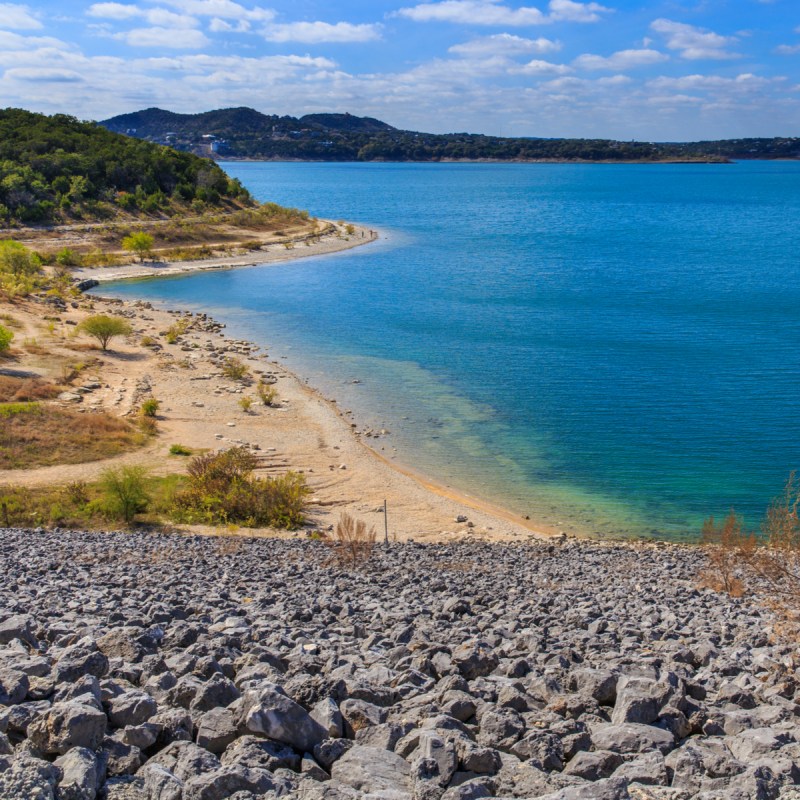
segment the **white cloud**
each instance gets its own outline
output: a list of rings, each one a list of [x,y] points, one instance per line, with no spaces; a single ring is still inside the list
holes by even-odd
[[[738,54],[729,52],[727,48],[735,44],[739,39],[734,36],[725,36],[690,25],[661,18],[651,23],[651,29],[665,36],[666,40],[666,46],[671,49],[680,51],[681,57],[688,60],[708,59],[719,60],[738,58]]]
[[[573,71],[569,66],[561,64],[557,64],[542,60],[532,60],[526,64],[512,70],[513,74],[532,75],[566,75]]]
[[[373,24],[354,24],[343,22],[332,24],[319,21],[314,22],[298,22],[283,24],[273,24],[264,30],[264,36],[268,41],[282,42],[319,43],[325,42],[336,43],[348,43],[374,41],[381,38],[381,30],[379,25]]]
[[[581,69],[594,70],[624,71],[638,67],[651,65],[669,60],[669,56],[658,51],[650,49],[630,49],[616,52],[607,57],[590,54],[585,54],[578,57],[573,61],[574,66]]]
[[[234,24],[222,19],[216,17],[211,19],[209,26],[210,32],[224,32],[245,33],[251,31],[251,25],[249,21],[244,19],[240,19]]]
[[[613,10],[594,2],[581,3],[570,0],[549,0],[549,15],[535,7],[525,6],[515,9],[505,6],[498,0],[441,0],[441,2],[423,3],[412,7],[402,8],[394,14],[420,22],[438,21],[473,25],[522,27],[564,21],[586,23],[599,21],[601,13],[608,13]]]
[[[0,26],[6,29],[21,30],[37,30],[43,27],[41,22],[28,6],[22,5],[4,3],[0,3]]]
[[[519,55],[531,53],[542,54],[559,51],[562,46],[560,42],[541,37],[534,39],[529,39],[506,33],[502,33],[479,38],[450,47],[448,52],[467,57],[484,57],[498,55]]]
[[[14,68],[6,71],[5,76],[10,79],[36,83],[78,83],[83,82],[84,78],[75,71],[33,67],[35,68]]]
[[[550,0],[549,6],[551,19],[555,21],[566,21],[584,23],[591,23],[599,21],[602,13],[608,13],[613,10],[603,6],[595,2],[583,3],[575,2],[572,0]]]
[[[139,28],[113,35],[115,39],[122,41],[132,47],[160,47],[172,49],[198,49],[210,44],[210,40],[199,30],[189,29],[179,29],[159,27],[151,27],[149,28]]]
[[[178,14],[162,8],[150,9],[145,9],[135,5],[112,2],[92,4],[86,12],[89,16],[97,18],[112,19],[118,21],[122,21],[141,18],[154,27],[169,28],[195,28],[199,24],[194,17],[183,14]]]
[[[539,9],[532,7],[523,7],[512,9],[497,2],[497,0],[442,0],[442,2],[420,4],[416,6],[400,9],[396,14],[418,22],[438,21],[477,25],[502,26],[524,26],[544,24],[547,18]]]
[[[780,55],[794,55],[800,53],[800,44],[796,45],[781,45],[775,48],[774,52]]]
[[[275,18],[275,11],[257,6],[248,8],[231,0],[162,0],[160,1],[189,15],[214,17],[220,19],[243,19],[257,21],[268,21]]]
[[[85,12],[89,16],[107,19],[122,20],[130,19],[143,16],[144,10],[135,5],[112,2],[93,3]]]

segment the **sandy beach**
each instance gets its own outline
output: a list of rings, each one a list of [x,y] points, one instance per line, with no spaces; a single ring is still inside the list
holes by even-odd
[[[350,415],[252,343],[226,337],[218,324],[204,315],[156,308],[147,303],[103,298],[101,293],[86,295],[78,308],[66,307],[59,316],[60,324],[49,336],[48,349],[55,351],[89,340],[71,338],[77,323],[89,313],[113,313],[128,317],[135,332],[125,340],[115,340],[109,352],[92,351],[101,361],[86,374],[103,387],[64,404],[89,411],[102,409],[117,415],[134,415],[144,395],[159,398],[159,436],[145,448],[114,459],[75,465],[0,471],[0,484],[34,486],[95,479],[111,464],[141,464],[159,475],[183,470],[187,459],[168,455],[170,446],[177,443],[196,450],[225,448],[242,444],[253,448],[261,458],[261,474],[276,474],[291,470],[303,472],[312,491],[307,516],[309,527],[324,531],[332,527],[343,511],[374,525],[381,539],[385,535],[384,500],[388,509],[388,536],[396,540],[446,541],[465,536],[502,541],[526,541],[532,537],[556,533],[484,501],[461,494],[394,462],[391,432],[363,431]],[[276,264],[299,257],[331,253],[372,241],[379,234],[359,227],[353,236],[331,235],[310,246],[272,248],[253,256],[164,264],[135,264],[113,268],[75,271],[79,280],[93,279],[103,282],[125,278],[171,275],[190,271]],[[274,380],[278,395],[277,407],[264,406],[256,399],[254,388],[222,376],[219,359],[231,356],[242,359],[254,379]],[[14,312],[24,329],[19,338],[41,336],[41,305],[31,304]],[[171,345],[161,335],[181,316],[192,320],[187,332]],[[255,399],[249,412],[239,405],[243,395]],[[267,536],[274,531],[246,529],[241,532]],[[156,348],[142,345],[150,340],[158,342]],[[35,371],[47,376],[45,365]]]

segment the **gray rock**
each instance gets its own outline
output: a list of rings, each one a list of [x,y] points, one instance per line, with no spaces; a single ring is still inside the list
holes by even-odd
[[[594,668],[581,668],[571,671],[570,676],[570,688],[574,691],[589,696],[602,705],[613,705],[617,695],[617,676],[609,670]]]
[[[149,695],[143,692],[135,690],[129,690],[111,699],[108,704],[108,720],[112,727],[119,728],[130,726],[137,726],[149,720],[157,713],[158,707],[156,701]]]
[[[0,769],[0,797],[9,800],[55,800],[55,793],[60,774],[59,768],[45,761],[28,757],[23,757],[11,762],[9,767],[4,770]]]
[[[602,724],[593,729],[591,735],[594,746],[599,750],[607,750],[619,753],[638,753],[655,750],[665,754],[674,748],[674,736],[668,731],[648,725],[630,723],[617,725],[613,724]]]
[[[300,757],[290,746],[268,739],[259,738],[252,736],[242,736],[231,743],[220,758],[223,765],[238,764],[255,769],[265,769],[271,772],[281,769],[298,770],[300,766]]]
[[[30,615],[13,615],[0,622],[0,645],[8,645],[16,639],[33,648],[37,648],[37,641],[35,635],[35,622]]]
[[[225,676],[218,673],[211,676],[208,681],[200,686],[190,704],[190,711],[207,711],[219,707],[226,707],[241,696],[237,687]]]
[[[288,697],[281,688],[275,685],[265,685],[258,689],[245,692],[238,718],[239,727],[247,732],[261,735],[290,745],[301,752],[313,751],[314,746],[327,738],[327,732],[311,718],[308,712]]]
[[[20,704],[24,701],[28,693],[30,684],[28,676],[24,673],[20,671],[0,666],[0,705],[8,706]]]
[[[342,715],[336,702],[331,697],[326,697],[318,701],[315,706],[311,709],[310,714],[311,718],[325,730],[329,738],[342,738],[344,731],[344,724]]]
[[[465,680],[471,680],[491,674],[499,665],[499,657],[486,642],[479,641],[460,645],[451,653],[451,660]]]
[[[61,771],[62,776],[58,784],[58,790],[59,800],[95,800],[101,781],[101,776],[96,757],[92,751],[81,747],[75,747],[55,760],[54,765]]]
[[[200,717],[197,727],[197,744],[215,754],[220,754],[237,738],[238,730],[235,711],[225,708],[213,708]]]
[[[610,777],[623,761],[622,756],[617,753],[602,750],[593,752],[583,751],[578,753],[569,763],[564,770],[564,774],[571,775],[593,781]]]
[[[379,793],[388,800],[408,800],[411,789],[410,764],[394,753],[373,748],[355,745],[333,764],[331,771],[331,778],[364,794]]]
[[[55,704],[30,724],[28,728],[28,735],[33,745],[45,754],[63,754],[74,747],[83,747],[89,750],[98,750],[103,740],[107,723],[105,714],[93,707],[79,702],[66,702]]]
[[[90,639],[85,639],[77,644],[66,649],[55,665],[55,678],[58,683],[74,682],[85,675],[93,675],[99,679],[108,673],[109,665],[108,658],[98,650],[95,642]]]
[[[223,766],[216,770],[193,777],[186,781],[183,794],[183,800],[226,800],[237,792],[250,792],[254,794],[262,795],[276,787],[271,776],[266,770],[247,768],[237,763]]]

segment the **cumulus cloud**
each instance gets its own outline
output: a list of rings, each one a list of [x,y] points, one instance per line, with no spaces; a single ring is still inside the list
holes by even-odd
[[[511,71],[515,74],[528,75],[565,75],[573,71],[569,66],[561,64],[557,64],[547,61],[534,59],[525,64],[518,67]]]
[[[6,77],[15,80],[37,83],[80,83],[85,79],[77,73],[69,70],[52,69],[44,68],[14,68],[6,71]]]
[[[796,45],[781,45],[775,48],[775,53],[782,55],[794,55],[800,53],[800,44]]]
[[[595,2],[581,3],[570,0],[550,0],[548,8],[550,13],[546,14],[536,7],[525,6],[515,9],[508,7],[498,0],[441,0],[441,2],[423,3],[415,6],[400,9],[395,15],[421,22],[433,21],[488,26],[506,26],[519,27],[545,24],[561,21],[586,23],[599,21],[601,13],[607,13],[612,10]]]
[[[145,9],[138,6],[110,2],[91,5],[86,13],[91,17],[124,21],[139,18],[144,20],[152,26],[166,28],[194,28],[199,24],[194,17],[183,14],[178,14],[162,8],[150,9]]]
[[[4,3],[0,3],[0,26],[6,29],[19,30],[37,30],[42,28],[43,26],[37,15],[26,5],[21,5]]]
[[[210,41],[201,31],[194,29],[181,29],[157,27],[137,28],[117,34],[112,37],[133,47],[155,47],[173,49],[199,49],[208,45]]]
[[[451,46],[447,52],[466,57],[486,57],[498,55],[522,55],[530,53],[544,54],[558,51],[563,47],[560,42],[541,37],[534,39],[530,39],[506,33],[502,33],[479,38],[463,43]]]
[[[578,57],[573,61],[574,66],[580,69],[593,70],[625,71],[639,67],[648,66],[669,60],[669,56],[656,50],[648,49],[629,49],[616,52],[607,57],[590,54],[585,54]]]
[[[603,6],[595,2],[583,3],[575,2],[572,0],[550,0],[549,6],[550,12],[550,18],[554,21],[566,21],[584,23],[593,23],[601,20],[601,14],[610,12],[613,10]]]
[[[178,9],[185,14],[212,17],[220,19],[241,19],[257,21],[268,21],[274,19],[276,15],[272,9],[256,6],[248,8],[232,0],[161,0],[162,3]]]
[[[264,30],[264,36],[268,41],[279,42],[321,43],[325,42],[336,43],[348,43],[373,41],[381,38],[381,30],[378,24],[354,24],[343,22],[332,24],[325,22],[317,21],[315,22],[298,22],[282,24],[273,24]]]
[[[666,40],[666,46],[670,49],[679,51],[682,58],[689,60],[698,60],[702,59],[719,60],[738,58],[738,54],[730,52],[727,48],[735,44],[739,39],[734,36],[725,36],[700,28],[690,25],[661,18],[651,23],[651,29],[663,35]]]

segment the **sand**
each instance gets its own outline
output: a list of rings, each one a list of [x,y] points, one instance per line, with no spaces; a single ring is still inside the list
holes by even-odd
[[[344,511],[374,526],[382,539],[387,521],[391,540],[446,541],[466,536],[501,541],[525,541],[533,537],[556,533],[484,501],[454,491],[391,461],[391,434],[367,439],[352,418],[267,354],[249,343],[232,340],[199,322],[175,344],[167,344],[161,334],[177,320],[176,310],[159,310],[146,303],[106,299],[94,294],[85,296],[79,307],[60,312],[57,328],[49,333],[48,351],[69,353],[78,340],[72,338],[76,324],[89,313],[122,313],[130,318],[135,334],[125,340],[113,339],[110,352],[92,351],[103,363],[86,372],[86,380],[97,379],[103,387],[84,396],[80,404],[70,400],[64,404],[77,408],[105,410],[116,415],[135,415],[144,394],[160,399],[158,438],[145,448],[114,459],[69,466],[0,471],[0,484],[35,486],[96,479],[106,467],[119,464],[140,464],[159,474],[183,471],[187,458],[169,455],[170,444],[180,444],[196,450],[224,448],[244,444],[257,447],[262,460],[261,474],[277,474],[288,470],[303,471],[313,492],[308,505],[308,528],[328,531]],[[121,278],[282,262],[297,257],[333,252],[370,241],[370,231],[347,238],[327,237],[315,247],[271,250],[253,257],[154,265],[145,263],[106,269],[76,271],[79,279],[115,280]],[[224,348],[247,364],[254,378],[262,374],[276,381],[278,407],[260,405],[253,385],[247,386],[223,376],[209,348]],[[13,310],[24,330],[17,337],[41,334],[42,305],[28,304]],[[142,337],[153,337],[161,347],[157,350],[142,345]],[[255,400],[249,412],[239,406],[243,395]],[[242,529],[242,534],[275,535],[275,531]],[[33,371],[48,376],[44,361],[37,368],[34,358]],[[193,530],[205,533],[213,530],[194,525]],[[385,521],[384,501],[389,511]]]

